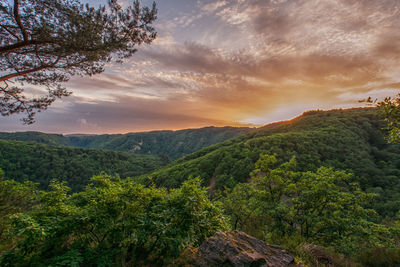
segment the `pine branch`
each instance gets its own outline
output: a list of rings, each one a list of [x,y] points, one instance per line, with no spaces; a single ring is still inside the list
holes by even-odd
[[[16,22],[20,29],[23,36],[23,39],[26,43],[28,40],[28,35],[25,28],[24,27],[21,21],[21,19],[19,13],[19,0],[14,0],[14,17],[16,21]]]

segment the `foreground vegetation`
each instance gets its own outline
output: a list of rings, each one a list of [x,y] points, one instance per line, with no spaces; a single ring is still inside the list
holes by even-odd
[[[295,172],[296,164],[295,158],[280,165],[274,155],[262,155],[251,175],[251,182],[237,184],[232,191],[228,189],[214,200],[210,200],[206,188],[202,187],[199,178],[186,180],[178,189],[167,190],[163,188],[146,187],[126,179],[106,175],[94,176],[84,191],[70,195],[66,186],[56,181],[52,182],[50,191],[38,191],[34,183],[28,182],[23,184],[9,180],[0,181],[0,200],[2,221],[0,227],[0,265],[8,266],[165,266],[177,257],[182,249],[188,245],[197,246],[218,230],[239,229],[270,243],[279,244],[289,250],[305,263],[314,264],[317,259],[303,250],[304,246],[311,243],[323,247],[337,259],[343,259],[338,263],[346,267],[349,262],[355,266],[393,266],[400,263],[400,222],[395,219],[381,223],[376,222],[376,211],[365,207],[376,195],[363,192],[357,183],[352,183],[352,174],[323,167],[314,172]],[[376,257],[384,252],[385,258]]]
[[[351,173],[344,172],[321,166],[317,171],[296,172],[297,161],[293,157],[290,161],[279,164],[275,155],[263,155],[256,163],[256,168],[251,174],[251,182],[237,184],[232,190],[228,189],[218,198],[222,201],[225,213],[230,218],[231,228],[240,230],[273,244],[279,244],[307,260],[307,254],[302,250],[305,244],[315,244],[321,246],[334,254],[333,258],[342,258],[336,264],[346,266],[350,262],[374,266],[393,266],[400,263],[400,217],[380,223],[375,210],[367,208],[377,195],[363,192]],[[379,250],[394,254],[385,258],[376,258]],[[311,257],[309,261],[316,264],[315,259]]]
[[[186,182],[179,188],[168,192],[164,189],[146,188],[142,185],[128,182],[115,177],[103,175],[93,177],[90,184],[85,191],[71,195],[67,195],[68,187],[58,182],[53,182],[49,192],[38,191],[32,183],[21,184],[13,181],[0,181],[2,215],[0,246],[0,266],[142,266],[147,264],[161,266],[179,255],[180,250],[189,244],[198,245],[207,237],[219,230],[227,229],[227,224],[219,207],[208,199],[206,190],[200,187],[200,179],[193,179]],[[19,198],[20,202],[7,200],[10,197]]]

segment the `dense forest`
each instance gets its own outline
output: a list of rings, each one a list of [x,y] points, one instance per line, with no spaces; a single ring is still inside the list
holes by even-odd
[[[400,262],[400,145],[387,143],[385,139],[384,122],[374,109],[349,109],[351,110],[311,111],[290,121],[275,123],[218,144],[199,150],[165,166],[161,157],[137,155],[131,153],[46,145],[32,142],[0,141],[0,156],[6,179],[0,170],[0,215],[3,219],[0,224],[0,265],[9,266],[193,266],[181,250],[188,246],[197,246],[217,231],[240,230],[268,243],[280,245],[295,255],[297,261],[309,266],[321,266],[319,258],[306,249],[311,246],[332,261],[333,266],[398,266]],[[107,172],[82,180],[80,175],[97,174],[101,170]],[[57,177],[68,182],[74,193],[62,182],[49,179]]]
[[[175,131],[161,131],[143,132],[123,134],[85,135],[72,135],[50,134],[35,132],[24,132],[8,133],[4,132],[0,133],[0,139],[8,140],[27,141],[39,142],[45,144],[71,146],[83,148],[92,148],[131,152],[137,154],[159,155],[166,156],[172,160],[176,159],[205,147],[228,140],[241,134],[250,132],[255,130],[255,128],[237,127],[206,127],[198,129],[190,129]]]
[[[51,180],[55,178],[66,182],[73,192],[81,191],[87,185],[89,180],[92,176],[104,171],[110,174],[119,174],[122,178],[130,176],[135,176],[143,174],[158,168],[166,163],[163,159],[157,156],[137,155],[131,153],[92,149],[82,149],[70,147],[46,145],[32,142],[10,141],[0,140],[0,167],[5,173],[5,177],[11,177],[18,181],[24,181],[28,180],[40,183],[40,188],[47,189]]]
[[[355,174],[355,180],[360,183],[363,190],[380,194],[373,206],[383,216],[394,216],[400,209],[400,145],[388,144],[385,140],[385,133],[382,129],[384,123],[374,109],[352,109],[350,110],[316,111],[306,112],[301,116],[290,121],[272,124],[242,136],[202,149],[148,175],[141,177],[142,182],[147,180],[160,186],[176,187],[189,177],[202,177],[205,186],[212,185],[212,190],[220,190],[226,187],[232,188],[239,182],[247,182],[255,163],[259,158],[260,154],[276,154],[281,161],[289,161],[294,155],[298,162],[297,171],[316,171],[320,166],[333,167],[340,170],[345,170]]]

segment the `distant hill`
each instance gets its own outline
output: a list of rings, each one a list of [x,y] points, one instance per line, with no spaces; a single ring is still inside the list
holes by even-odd
[[[67,185],[75,192],[80,191],[87,185],[89,178],[103,171],[109,174],[119,174],[122,178],[144,174],[162,166],[166,162],[158,156],[140,155],[136,155],[131,153],[110,151],[95,149],[85,149],[62,146],[57,146],[42,144],[31,142],[0,140],[0,167],[5,173],[5,177],[19,181],[29,180],[40,183],[40,188],[47,189],[50,181],[54,178],[67,182]],[[46,140],[55,140],[58,135],[45,135]]]
[[[242,134],[252,132],[256,128],[238,127],[207,127],[198,129],[190,129],[175,131],[158,131],[107,135],[82,135],[78,134],[74,135],[49,134],[38,132],[32,132],[0,133],[0,139],[8,140],[29,141],[52,145],[56,145],[71,146],[83,148],[92,148],[131,152],[136,154],[157,155],[163,155],[172,160],[176,159],[205,147],[224,141]]]
[[[0,139],[7,140],[23,141],[34,142],[51,145],[63,145],[67,146],[70,145],[70,140],[61,134],[51,134],[32,131],[27,131],[25,132],[0,132]]]
[[[214,189],[222,189],[226,186],[233,187],[236,183],[248,181],[249,174],[254,168],[254,164],[261,154],[272,154],[276,153],[280,161],[286,161],[295,155],[300,171],[315,170],[321,166],[329,166],[354,173],[358,181],[364,190],[377,193],[380,195],[374,207],[383,216],[392,216],[400,210],[400,146],[386,143],[382,129],[384,123],[377,115],[375,109],[359,109],[306,112],[301,116],[289,121],[268,125],[257,130],[230,140],[202,149],[150,174],[141,177],[141,182],[146,182],[147,177],[152,177],[151,181],[160,186],[175,187],[191,176],[200,176],[204,181],[204,185],[212,185]]]

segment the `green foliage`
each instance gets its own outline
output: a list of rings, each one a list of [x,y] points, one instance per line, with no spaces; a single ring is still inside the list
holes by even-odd
[[[117,62],[121,62],[135,53],[138,45],[145,43],[149,44],[156,38],[156,30],[151,26],[156,18],[157,10],[155,4],[151,7],[141,7],[139,1],[132,1],[130,5],[121,6],[118,0],[107,1],[107,6],[91,7],[87,4],[83,4],[78,0],[32,0],[26,1],[16,0],[12,1],[0,0],[0,7],[0,55],[0,115],[5,116],[17,113],[27,113],[23,121],[28,124],[34,123],[34,114],[46,109],[58,98],[71,95],[62,85],[74,75],[92,75],[104,72],[104,65],[113,59]],[[47,89],[47,94],[31,97],[25,93],[22,87],[27,84],[41,86]]]
[[[366,250],[362,255],[361,255],[359,260],[363,265],[373,267],[386,267],[399,266],[400,262],[400,249],[399,247],[393,248],[377,247]]]
[[[219,144],[202,149],[148,175],[140,177],[140,182],[147,183],[147,179],[151,176],[151,181],[160,186],[171,187],[176,187],[188,177],[200,176],[203,180],[204,185],[210,186],[211,180],[216,181],[213,190],[223,190],[224,186],[232,187],[238,183],[247,181],[260,154],[276,154],[280,163],[290,160],[294,155],[298,161],[296,171],[315,171],[322,166],[335,168],[353,173],[362,190],[378,195],[374,201],[367,206],[377,211],[381,217],[393,217],[400,209],[400,145],[389,144],[384,140],[385,133],[381,128],[386,124],[377,113],[375,109],[352,109],[350,110],[316,111],[310,112],[290,121],[273,124]]]
[[[241,134],[250,132],[254,130],[253,128],[225,127],[207,127],[198,129],[190,129],[175,131],[159,131],[136,133],[105,135],[69,135],[65,136],[58,134],[48,134],[37,132],[0,133],[0,139],[23,141],[31,141],[46,144],[71,146],[83,148],[94,148],[130,152],[137,154],[150,155],[164,155],[166,162],[168,159],[176,159],[200,149],[226,140],[237,136]]]
[[[0,132],[0,139],[7,140],[23,141],[34,142],[51,145],[64,145],[68,146],[69,145],[69,141],[66,137],[61,134],[49,134],[38,132],[30,131],[26,131],[28,132],[16,132],[14,133]]]
[[[9,232],[11,224],[11,219],[13,215],[19,213],[28,211],[37,204],[38,198],[39,198],[37,189],[37,185],[31,182],[19,183],[12,180],[3,180],[3,173],[1,169],[0,170],[0,239],[0,253],[4,250],[12,247],[14,238]]]
[[[393,143],[399,143],[400,141],[400,95],[397,96],[397,97],[393,99],[389,97],[387,98],[383,101],[377,104],[380,112],[383,116],[384,117],[387,124],[385,128],[388,130],[388,134],[387,138],[388,142]]]
[[[313,243],[327,247],[332,247],[337,252],[352,256],[356,255],[366,248],[383,246],[387,248],[396,246],[396,240],[399,236],[396,228],[374,222],[375,210],[364,208],[376,195],[363,192],[357,184],[352,182],[354,176],[343,171],[336,171],[331,168],[323,167],[314,172],[295,172],[296,164],[294,157],[288,162],[277,164],[276,156],[262,155],[256,164],[256,168],[251,177],[251,182],[238,184],[233,190],[227,190],[223,202],[226,213],[231,217],[232,227],[273,243],[280,244],[295,250],[301,243]]]
[[[14,215],[12,228],[17,244],[2,255],[0,263],[3,266],[132,266],[161,266],[179,255],[180,250],[187,245],[198,245],[207,237],[219,230],[223,230],[227,228],[224,217],[219,207],[208,199],[206,190],[200,186],[199,178],[187,180],[180,188],[169,191],[164,189],[150,188],[115,177],[101,175],[93,177],[85,191],[71,195],[67,194],[68,187],[58,182],[53,182],[51,191],[41,193],[40,205],[31,211]]]
[[[67,182],[74,192],[82,190],[88,182],[90,177],[103,171],[113,174],[118,173],[124,178],[143,174],[162,166],[163,162],[161,158],[155,156],[135,155],[130,153],[90,149],[82,149],[59,146],[53,146],[34,143],[0,140],[0,168],[3,168],[6,177],[13,177],[18,181],[22,181],[29,180],[40,183],[40,188],[47,189],[50,182],[54,177]]]

